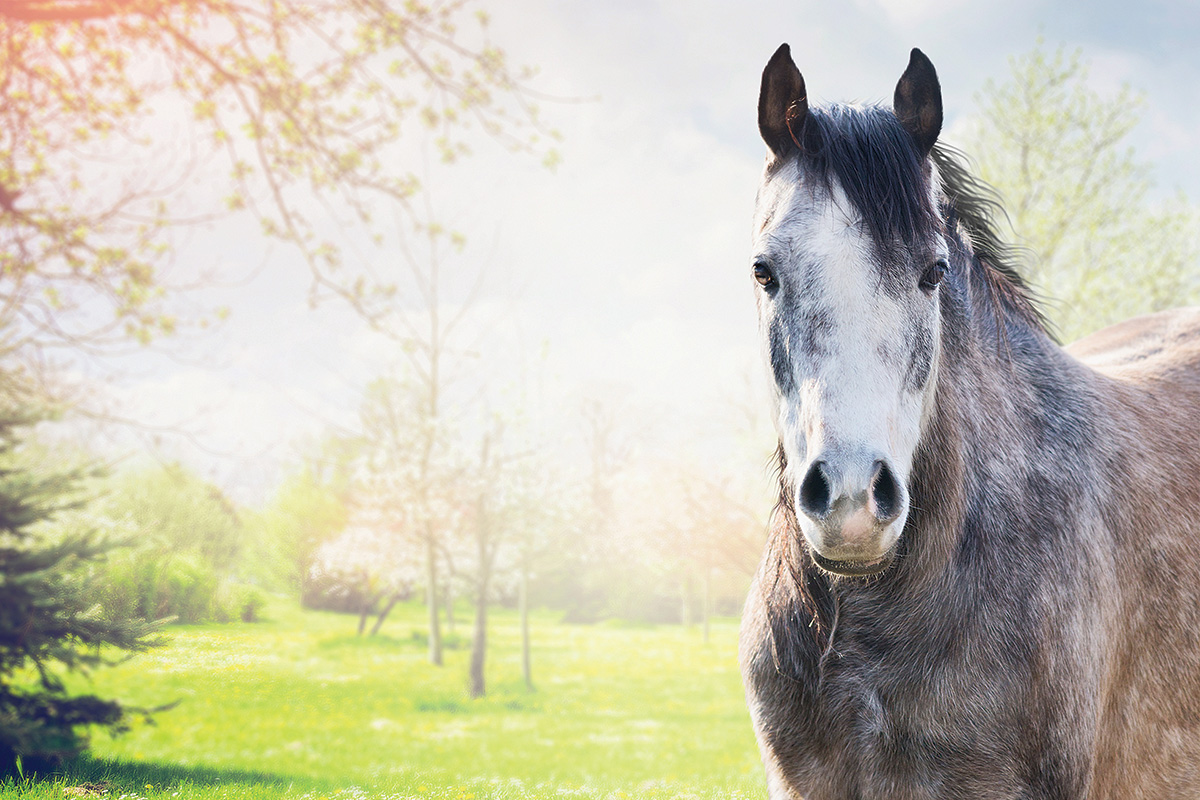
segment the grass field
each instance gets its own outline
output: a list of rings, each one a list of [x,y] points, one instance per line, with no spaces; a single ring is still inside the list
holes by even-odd
[[[171,644],[96,675],[94,689],[133,705],[152,706],[178,701],[178,705],[119,738],[95,733],[91,755],[49,779],[0,783],[0,796],[32,799],[99,796],[119,798],[294,798],[487,800],[491,798],[719,798],[765,796],[765,787],[736,668],[736,621],[716,620],[707,644],[698,628],[562,625],[555,614],[534,617],[534,692],[527,692],[520,678],[516,618],[500,610],[493,617],[488,667],[489,697],[477,701],[465,697],[468,646],[448,650],[444,668],[426,663],[422,607],[397,608],[380,637],[359,639],[351,617],[299,611],[279,602],[263,623],[170,628]]]

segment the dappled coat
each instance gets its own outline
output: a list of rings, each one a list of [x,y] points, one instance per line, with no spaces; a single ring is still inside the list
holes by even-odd
[[[1200,798],[1200,310],[1179,310],[1131,320],[1062,349],[1049,336],[990,220],[995,205],[952,153],[936,143],[942,120],[940,89],[932,64],[917,50],[897,87],[893,108],[809,108],[804,82],[784,45],[764,70],[758,126],[770,150],[755,215],[753,267],[762,334],[780,401],[780,499],[763,559],[747,602],[741,636],[741,666],[772,798],[1091,798]]]

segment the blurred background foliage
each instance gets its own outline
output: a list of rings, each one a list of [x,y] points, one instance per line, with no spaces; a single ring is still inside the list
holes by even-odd
[[[975,98],[980,109],[960,131],[958,143],[977,163],[979,176],[999,191],[1011,223],[1015,242],[1028,250],[1028,277],[1038,291],[1062,341],[1069,342],[1128,317],[1196,302],[1200,295],[1200,209],[1182,194],[1156,195],[1151,163],[1135,151],[1135,134],[1144,106],[1144,96],[1126,84],[1109,96],[1088,85],[1088,63],[1080,50],[1051,49],[1041,40],[1031,51],[1010,59],[1011,74],[1003,81],[989,81]]]

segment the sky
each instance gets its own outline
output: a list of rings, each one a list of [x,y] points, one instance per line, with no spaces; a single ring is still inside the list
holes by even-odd
[[[1009,56],[1029,51],[1041,36],[1049,47],[1081,48],[1096,88],[1107,93],[1127,82],[1147,96],[1135,143],[1139,156],[1152,162],[1161,191],[1181,189],[1200,202],[1200,13],[1191,2],[1143,2],[1134,13],[1128,3],[1033,0],[871,0],[722,3],[675,0],[509,0],[487,4],[493,38],[514,62],[537,65],[536,90],[558,99],[542,102],[542,114],[562,135],[562,164],[554,171],[482,140],[473,156],[437,177],[432,196],[439,210],[469,237],[460,265],[466,275],[484,263],[490,284],[475,314],[491,347],[486,358],[462,357],[459,367],[468,384],[475,379],[537,395],[537,409],[553,409],[561,438],[569,439],[582,402],[593,396],[620,408],[653,447],[701,454],[705,442],[728,438],[745,398],[761,396],[766,377],[758,347],[748,248],[753,200],[765,153],[755,125],[760,70],[780,43],[789,42],[813,101],[888,102],[914,45],[930,56],[941,78],[948,140],[988,79],[1004,80]],[[201,301],[230,307],[233,316],[221,330],[125,360],[105,385],[113,407],[153,425],[188,431],[160,438],[159,451],[192,465],[244,503],[261,503],[306,445],[332,426],[352,430],[365,384],[403,361],[393,344],[372,333],[348,310],[331,303],[310,310],[303,265],[283,247],[265,249],[248,221],[235,219],[181,238],[180,259],[219,263],[226,274],[249,276],[238,285],[210,290]]]

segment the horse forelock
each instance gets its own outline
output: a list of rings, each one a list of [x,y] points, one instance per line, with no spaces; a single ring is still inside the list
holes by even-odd
[[[833,105],[811,109],[805,121],[799,158],[802,170],[829,188],[835,180],[858,213],[878,245],[886,252],[899,247],[912,247],[920,244],[940,228],[940,218],[930,190],[930,176],[911,136],[888,109],[871,106]]]

